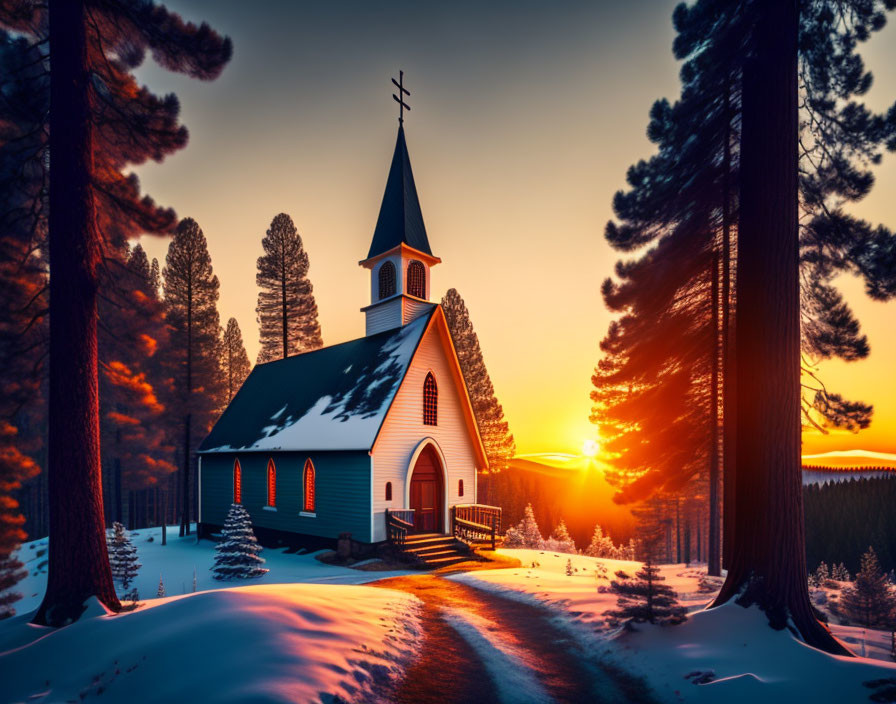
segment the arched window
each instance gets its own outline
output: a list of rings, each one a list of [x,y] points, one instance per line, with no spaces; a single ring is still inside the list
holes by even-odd
[[[385,486],[385,501],[392,501],[392,482],[387,482]]]
[[[436,381],[431,371],[426,376],[423,388],[423,423],[427,425],[437,426],[438,404],[438,391]]]
[[[237,504],[241,503],[241,466],[238,458],[234,460],[233,475],[233,503]]]
[[[267,466],[267,505],[271,507],[276,507],[276,470],[274,462],[270,457]]]
[[[463,498],[464,494],[464,483],[463,479],[459,479],[458,484],[458,496]]]
[[[412,260],[407,267],[407,294],[420,298],[425,298],[425,271],[424,266],[419,260]]]
[[[304,491],[303,511],[313,513],[315,510],[315,469],[311,460],[307,459],[304,466],[303,485]]]
[[[394,264],[390,261],[386,261],[379,269],[379,299],[382,300],[395,294],[396,290],[396,272]]]

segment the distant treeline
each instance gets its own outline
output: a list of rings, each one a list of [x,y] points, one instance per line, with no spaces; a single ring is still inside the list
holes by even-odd
[[[884,477],[868,478],[804,486],[807,564],[810,572],[822,561],[830,565],[843,562],[853,575],[860,569],[861,556],[869,546],[873,546],[884,572],[896,568],[896,475]]]
[[[846,467],[803,465],[802,469],[806,471],[827,472],[835,473],[870,472],[892,472],[896,473],[896,467],[892,466],[854,466]]]

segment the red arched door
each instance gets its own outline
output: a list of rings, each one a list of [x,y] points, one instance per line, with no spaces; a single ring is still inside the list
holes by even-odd
[[[415,464],[410,483],[410,508],[414,509],[414,522],[416,532],[424,533],[441,531],[443,525],[442,516],[443,497],[444,493],[443,478],[439,457],[431,445],[427,445],[420,454]]]

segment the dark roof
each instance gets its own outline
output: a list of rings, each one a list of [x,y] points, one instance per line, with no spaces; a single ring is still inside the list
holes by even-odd
[[[298,450],[370,450],[436,306],[431,311],[403,327],[265,364],[257,364],[236,395],[200,446],[199,452]]]
[[[432,255],[425,228],[409,158],[403,127],[400,126],[379,215],[368,255],[368,259],[393,249],[403,243],[425,254]]]

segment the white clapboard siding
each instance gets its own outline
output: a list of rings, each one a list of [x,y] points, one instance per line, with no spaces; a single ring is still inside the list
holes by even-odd
[[[399,295],[381,304],[371,307],[365,310],[366,316],[366,335],[368,336],[398,327],[402,325],[402,301]]]
[[[430,325],[419,346],[407,374],[385,419],[373,452],[373,509],[374,541],[385,540],[385,508],[406,508],[406,482],[413,452],[424,438],[431,437],[437,443],[445,459],[448,479],[446,487],[447,505],[475,502],[475,470],[474,438],[470,437],[462,410],[464,390],[456,387],[451,369],[435,325]],[[423,386],[426,374],[433,371],[438,387],[438,426],[423,425]],[[385,484],[392,481],[392,501],[385,501]],[[462,478],[464,483],[464,497],[458,497],[458,482]]]

